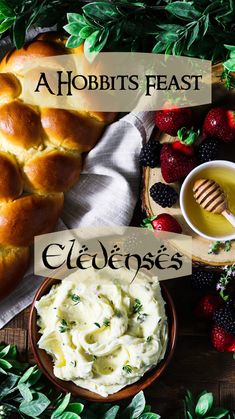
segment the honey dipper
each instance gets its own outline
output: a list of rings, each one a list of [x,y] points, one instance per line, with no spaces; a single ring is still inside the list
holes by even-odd
[[[228,208],[227,198],[221,186],[214,181],[210,179],[199,179],[194,183],[193,190],[193,194],[196,201],[202,208],[210,212],[223,215],[235,228],[235,215],[230,212]]]

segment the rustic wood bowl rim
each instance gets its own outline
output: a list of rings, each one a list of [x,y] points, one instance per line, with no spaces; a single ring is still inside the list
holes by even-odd
[[[53,285],[61,281],[54,278],[46,278],[36,292],[30,311],[29,322],[29,337],[30,343],[35,360],[38,366],[51,383],[61,391],[65,392],[69,392],[74,396],[94,402],[116,402],[127,398],[132,397],[140,391],[145,389],[161,376],[172,359],[176,344],[177,330],[178,328],[176,310],[172,298],[164,284],[160,283],[163,298],[166,304],[165,304],[168,320],[168,344],[166,354],[163,360],[149,372],[145,373],[143,377],[135,383],[127,386],[116,393],[112,394],[105,398],[95,393],[77,386],[70,381],[63,381],[54,376],[53,371],[53,363],[51,357],[43,350],[39,349],[37,343],[40,337],[37,322],[37,314],[35,306],[35,302],[39,300],[42,296],[46,294]]]

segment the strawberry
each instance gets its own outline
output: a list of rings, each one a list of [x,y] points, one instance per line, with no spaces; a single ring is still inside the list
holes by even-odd
[[[157,231],[163,231],[172,232],[180,234],[182,231],[182,229],[180,225],[175,218],[170,215],[166,213],[162,213],[157,216],[150,217],[143,220],[143,224],[142,227]]]
[[[235,352],[235,336],[232,335],[228,333],[222,328],[220,326],[214,325],[213,325],[211,333],[211,338],[212,344],[217,351],[222,352]]]
[[[223,141],[227,143],[235,141],[235,111],[229,110],[222,108],[218,107],[216,108],[212,108],[207,114],[204,121],[203,126],[203,134],[208,137],[212,137]]]
[[[214,313],[217,308],[221,306],[223,303],[222,299],[219,296],[215,295],[210,294],[203,296],[199,301],[195,310],[195,315],[197,318],[201,318],[209,320],[212,319]]]
[[[169,109],[166,108],[167,104],[163,110],[156,111],[155,116],[155,123],[160,130],[172,136],[176,136],[179,129],[184,126],[187,127],[191,127],[193,124],[193,113],[191,108],[185,108],[171,107],[168,103]]]
[[[194,154],[194,149],[193,145],[194,143],[197,139],[199,135],[199,131],[195,132],[193,128],[189,129],[185,128],[187,127],[182,127],[182,128],[178,130],[177,135],[179,139],[180,140],[173,143],[172,142],[172,147],[176,150],[177,150],[184,154],[188,156],[193,156]]]
[[[160,155],[161,169],[162,175],[166,183],[170,183],[182,180],[183,178],[187,176],[190,171],[196,166],[196,159],[192,156],[187,156],[180,151],[173,148],[172,144],[163,144]]]
[[[177,142],[172,143],[172,146],[174,150],[177,150],[184,154],[188,156],[193,156],[194,154],[194,148],[185,144],[180,141],[175,141]]]

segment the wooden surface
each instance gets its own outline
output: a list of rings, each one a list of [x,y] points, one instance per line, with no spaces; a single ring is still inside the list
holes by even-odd
[[[167,281],[167,286],[174,300],[176,306],[179,322],[179,334],[175,354],[168,368],[159,381],[155,382],[150,388],[145,391],[147,401],[153,406],[153,410],[161,414],[163,419],[171,419],[177,408],[185,389],[188,388],[196,392],[206,389],[214,392],[217,402],[225,407],[235,409],[235,362],[232,357],[232,354],[224,353],[219,353],[212,349],[210,342],[209,335],[205,324],[196,321],[193,315],[193,308],[197,298],[191,287],[190,280],[186,278]],[[17,344],[20,351],[26,358],[32,361],[32,356],[28,342],[28,316],[29,310],[27,309],[10,322],[5,328],[0,331],[0,341],[7,343],[12,343]]]

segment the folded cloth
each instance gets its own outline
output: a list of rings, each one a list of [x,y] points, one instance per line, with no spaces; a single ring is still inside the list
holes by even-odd
[[[140,181],[140,174],[138,158],[142,144],[148,140],[153,129],[154,123],[153,112],[143,112],[141,113],[131,113],[123,117],[109,126],[101,139],[94,149],[89,152],[85,158],[84,166],[78,183],[66,194],[64,210],[60,221],[57,226],[57,231],[74,228],[107,225],[129,225],[132,218],[133,212],[139,195]],[[1,301],[0,308],[0,328],[31,303],[36,290],[44,278],[33,276],[33,260],[30,267],[24,278],[10,296]]]

